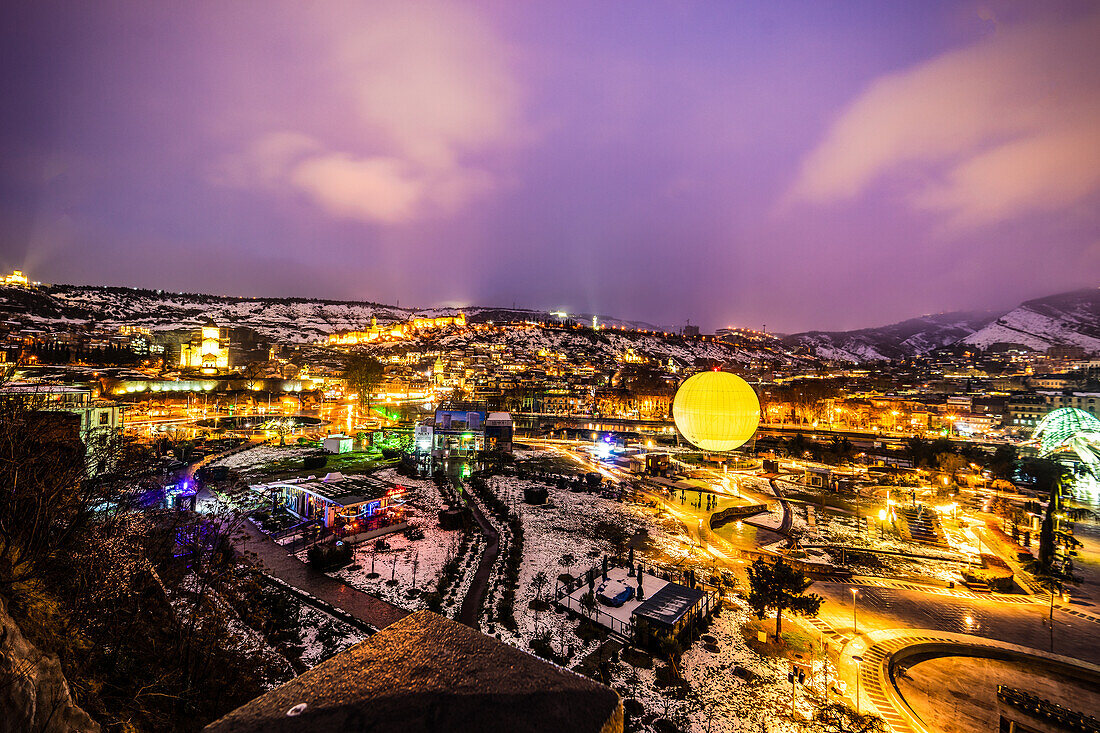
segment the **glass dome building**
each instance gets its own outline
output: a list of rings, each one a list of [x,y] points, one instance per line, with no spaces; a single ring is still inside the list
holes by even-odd
[[[1038,443],[1040,455],[1047,456],[1062,450],[1073,450],[1094,475],[1100,478],[1100,420],[1089,413],[1076,408],[1060,408],[1049,413],[1039,422],[1032,437]]]

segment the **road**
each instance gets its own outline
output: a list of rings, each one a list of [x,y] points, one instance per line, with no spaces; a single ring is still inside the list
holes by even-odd
[[[810,590],[824,598],[818,617],[807,621],[806,626],[839,649],[850,692],[854,691],[854,666],[850,658],[868,647],[867,634],[871,632],[948,632],[995,640],[1100,664],[1100,616],[1092,614],[1092,607],[1056,605],[1050,622],[1049,596],[984,596],[960,589],[932,588],[924,589],[913,583],[894,583],[877,579],[858,579],[852,583],[816,581]],[[708,512],[660,498],[664,507],[681,521],[692,540],[706,548],[714,564],[744,574],[744,564],[721,553],[719,548],[708,547],[698,527]],[[566,452],[584,465],[591,465],[587,455],[577,451]],[[884,706],[882,711],[892,722],[900,712]],[[852,613],[852,588],[857,589],[855,628]],[[873,702],[878,705],[892,705],[881,697]],[[716,472],[709,472],[716,480],[722,477]],[[897,587],[877,587],[876,582]],[[622,477],[605,470],[615,478]]]
[[[825,599],[818,617],[843,636],[852,635],[853,624],[851,588],[856,587],[859,593],[856,603],[856,621],[859,634],[903,628],[936,630],[984,637],[1072,657],[1100,664],[1100,622],[1078,617],[1055,608],[1053,635],[1048,623],[1049,605],[1021,597],[1018,602],[942,594],[934,594],[899,588],[883,588],[817,581],[810,589]]]

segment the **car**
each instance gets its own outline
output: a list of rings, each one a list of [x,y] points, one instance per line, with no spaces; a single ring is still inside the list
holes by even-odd
[[[601,583],[596,590],[596,598],[601,604],[617,608],[634,598],[635,592],[634,587],[620,580],[608,580]]]

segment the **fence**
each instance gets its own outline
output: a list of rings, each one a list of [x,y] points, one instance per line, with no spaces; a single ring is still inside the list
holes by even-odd
[[[614,633],[628,640],[634,640],[634,625],[632,620],[626,621],[603,609],[598,601],[591,615],[581,604],[579,600],[570,596],[588,583],[589,573],[595,579],[601,578],[603,572],[602,564],[593,566],[568,582],[556,581],[554,593],[555,603],[577,612],[608,628]],[[690,586],[686,571],[682,569],[659,565],[637,558],[633,564],[641,572],[655,578]],[[703,616],[709,616],[717,605],[721,595],[720,588],[696,578],[693,585],[705,593]],[[629,565],[625,558],[610,557],[608,568],[625,567]]]

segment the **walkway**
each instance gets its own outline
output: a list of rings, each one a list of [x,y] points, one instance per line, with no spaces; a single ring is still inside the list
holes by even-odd
[[[1071,658],[996,640],[951,633],[907,630],[876,631],[868,636],[868,648],[862,652],[862,662],[859,669],[861,691],[890,726],[895,733],[924,732],[926,727],[907,702],[897,687],[893,675],[893,666],[898,657],[909,657],[915,654],[935,654],[945,656],[970,656],[982,658],[1008,658],[1029,663],[1039,660],[1056,666],[1062,674],[1097,676],[1100,672],[1100,667]]]
[[[268,573],[294,587],[326,602],[376,629],[381,629],[408,615],[410,611],[393,605],[325,574],[312,569],[306,564],[290,554],[281,546],[248,521],[243,522],[243,533],[233,540],[238,550],[249,553],[254,553]]]
[[[1040,600],[1032,596],[1020,594],[1005,594],[992,592],[986,593],[978,593],[962,588],[954,588],[882,577],[854,576],[848,582],[852,585],[909,590],[956,598],[986,600],[1020,604],[1042,604]]]
[[[471,496],[466,502],[487,541],[477,570],[472,580],[457,618],[459,622],[476,629],[480,628],[478,622],[489,579],[500,548],[499,533],[487,520]]]
[[[793,512],[788,502],[784,497],[779,487],[777,479],[773,478],[769,478],[769,483],[771,484],[773,491],[778,499],[783,512],[783,519],[778,529],[776,530],[778,534],[785,536],[789,535],[793,522]]]

